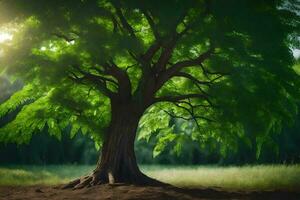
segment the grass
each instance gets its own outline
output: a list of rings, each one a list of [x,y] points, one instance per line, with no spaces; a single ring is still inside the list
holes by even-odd
[[[204,187],[220,187],[229,190],[271,190],[275,189],[295,191],[300,189],[300,165],[260,165],[258,166],[228,167],[206,166],[142,166],[141,168],[143,172],[152,177],[171,184],[182,187],[191,187],[195,188]],[[74,165],[51,165],[47,166],[0,166],[0,185],[4,186],[47,185],[54,185],[64,183],[75,178],[88,173],[92,170],[94,166]]]
[[[300,191],[300,165],[258,165],[259,166],[227,167],[208,166],[190,167],[173,167],[169,168],[159,167],[145,167],[144,172],[151,176],[156,178],[162,181],[170,183],[177,186],[197,188],[200,187],[218,187],[230,190],[242,190],[246,191],[259,190],[272,190],[277,189],[279,190]]]
[[[79,165],[78,166],[74,165],[58,165],[36,166],[29,165],[29,166],[23,165],[25,166],[4,166],[0,167],[0,185],[14,186],[41,185],[53,185],[65,183],[75,178],[83,175],[93,170],[93,166]]]

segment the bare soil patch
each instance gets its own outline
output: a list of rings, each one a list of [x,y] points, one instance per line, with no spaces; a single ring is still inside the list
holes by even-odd
[[[0,200],[201,200],[224,199],[258,199],[264,200],[268,199],[277,200],[282,200],[286,199],[291,200],[300,200],[300,192],[274,191],[254,192],[243,192],[225,191],[218,188],[202,188],[196,189],[178,188],[170,186],[162,187],[146,187],[130,185],[110,185],[106,184],[77,190],[73,190],[69,189],[63,190],[58,187],[40,186],[15,187],[9,186],[0,187]]]

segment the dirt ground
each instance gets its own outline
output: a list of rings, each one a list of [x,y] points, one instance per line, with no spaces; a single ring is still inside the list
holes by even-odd
[[[300,200],[300,192],[269,191],[263,192],[237,192],[223,191],[217,188],[211,189],[185,189],[168,186],[164,187],[145,187],[129,185],[120,185],[116,186],[106,185],[102,185],[78,190],[63,190],[58,187],[32,186],[30,187],[0,187],[0,200],[73,200],[197,200],[228,199],[258,199],[265,200],[269,199],[276,200]]]

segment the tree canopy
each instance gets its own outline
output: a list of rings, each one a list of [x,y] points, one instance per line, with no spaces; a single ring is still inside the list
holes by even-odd
[[[5,30],[13,35],[13,40],[0,44],[0,72],[12,80],[21,80],[25,86],[0,105],[0,118],[22,106],[15,119],[0,129],[0,141],[21,143],[29,141],[33,133],[47,129],[50,134],[60,138],[62,130],[71,125],[71,136],[79,132],[90,134],[92,138],[100,144],[103,134],[110,123],[111,113],[111,102],[115,99],[134,99],[135,103],[148,108],[139,123],[139,138],[148,138],[155,131],[159,139],[154,151],[156,155],[162,151],[168,142],[177,141],[175,147],[179,152],[185,137],[191,137],[195,140],[204,142],[210,138],[223,141],[225,152],[227,147],[235,148],[235,136],[245,139],[247,144],[256,148],[258,156],[260,147],[271,134],[279,131],[283,123],[291,123],[296,115],[299,97],[300,80],[292,65],[296,64],[290,48],[299,48],[299,2],[295,0],[273,0],[269,1],[237,0],[184,0],[152,1],[124,0],[53,0],[49,1],[29,0],[1,0],[0,5],[0,20],[1,30]]]

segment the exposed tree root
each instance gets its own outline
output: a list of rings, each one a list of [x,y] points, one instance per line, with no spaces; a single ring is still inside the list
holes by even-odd
[[[87,187],[89,187],[102,184],[108,183],[108,181],[106,180],[98,173],[93,172],[91,175],[84,176],[80,178],[74,180],[63,186],[62,185],[62,189],[68,189],[72,188],[73,189],[81,189]]]
[[[168,184],[159,181],[155,179],[149,177],[142,173],[139,174],[138,178],[127,180],[120,182],[115,182],[115,178],[110,173],[106,173],[106,176],[104,176],[104,173],[100,173],[94,172],[92,174],[76,179],[62,186],[61,189],[75,189],[73,190],[79,189],[86,188],[98,185],[105,184],[115,185],[126,184],[138,185],[159,186],[168,186]]]

